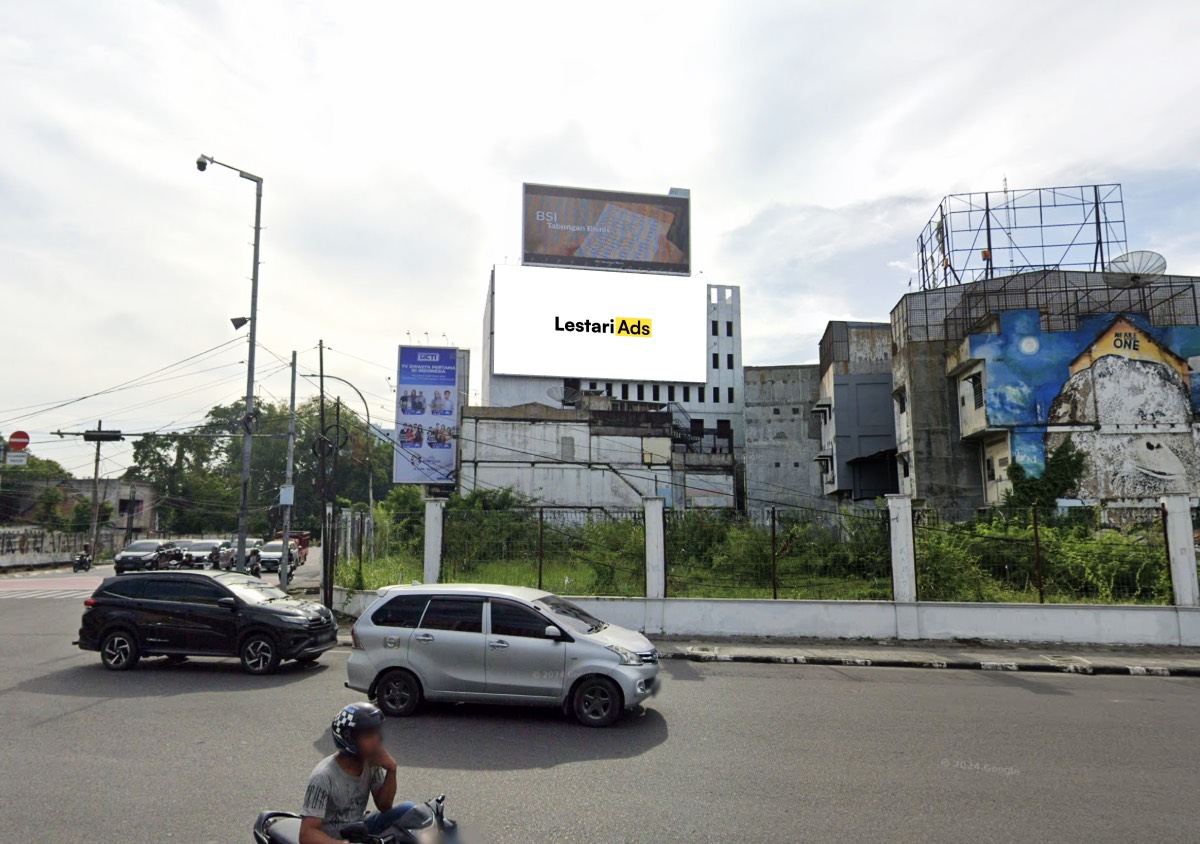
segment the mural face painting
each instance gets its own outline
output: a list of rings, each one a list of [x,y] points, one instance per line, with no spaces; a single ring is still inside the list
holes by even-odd
[[[984,360],[986,375],[985,403],[989,428],[1008,428],[1012,459],[1034,474],[1041,473],[1047,450],[1056,448],[1068,437],[1088,458],[1078,495],[1086,499],[1121,499],[1151,497],[1168,492],[1196,493],[1200,486],[1200,378],[1195,370],[1200,363],[1200,327],[1155,327],[1141,314],[1109,315],[1080,318],[1075,331],[1042,332],[1036,309],[1001,313],[999,333],[968,336],[970,357]]]

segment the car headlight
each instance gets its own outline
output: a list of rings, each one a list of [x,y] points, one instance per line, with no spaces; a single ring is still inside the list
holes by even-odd
[[[309,624],[309,619],[305,616],[297,616],[285,615],[280,617],[281,621],[291,624],[306,626]]]
[[[644,660],[636,653],[618,645],[606,645],[607,649],[619,656],[622,665],[642,665]]]

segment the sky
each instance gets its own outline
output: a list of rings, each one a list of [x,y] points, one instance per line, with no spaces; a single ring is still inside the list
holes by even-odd
[[[361,388],[376,418],[390,419],[397,344],[410,341],[467,346],[475,353],[472,387],[477,390],[482,311],[490,266],[519,260],[520,188],[523,181],[659,193],[675,185],[692,191],[692,266],[707,282],[741,285],[745,364],[815,362],[819,337],[829,319],[884,320],[915,274],[915,239],[943,195],[962,191],[1122,182],[1130,246],[1166,254],[1171,272],[1200,274],[1200,108],[1196,107],[1200,5],[1194,2],[824,2],[496,3],[294,2],[0,2],[0,334],[7,359],[0,376],[0,433],[28,430],[36,453],[90,475],[90,449],[51,433],[103,424],[130,432],[175,430],[199,422],[208,408],[244,394],[246,345],[227,320],[248,313],[254,185],[219,167],[197,172],[196,155],[208,154],[264,178],[258,369],[262,399],[287,399],[286,357],[296,349],[303,375],[316,371],[318,339],[327,343],[326,369]],[[117,475],[129,461],[129,442],[107,446],[102,474]],[[82,399],[156,371],[136,387]],[[301,399],[316,391],[302,378]]]

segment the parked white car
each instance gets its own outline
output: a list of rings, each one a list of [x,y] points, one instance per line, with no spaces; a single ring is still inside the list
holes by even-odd
[[[347,687],[366,693],[390,717],[413,715],[423,700],[562,706],[586,726],[606,727],[657,691],[659,684],[659,654],[643,634],[605,623],[564,598],[536,589],[491,585],[456,585],[394,586],[379,590],[379,596],[353,626]]]

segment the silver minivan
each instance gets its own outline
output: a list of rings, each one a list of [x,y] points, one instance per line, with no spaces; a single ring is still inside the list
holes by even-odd
[[[530,588],[489,585],[445,584],[386,587],[353,627],[347,687],[366,693],[390,717],[413,715],[423,700],[459,701],[562,706],[586,726],[607,727],[658,690],[659,654],[642,634],[602,622],[574,604],[552,593]]]

